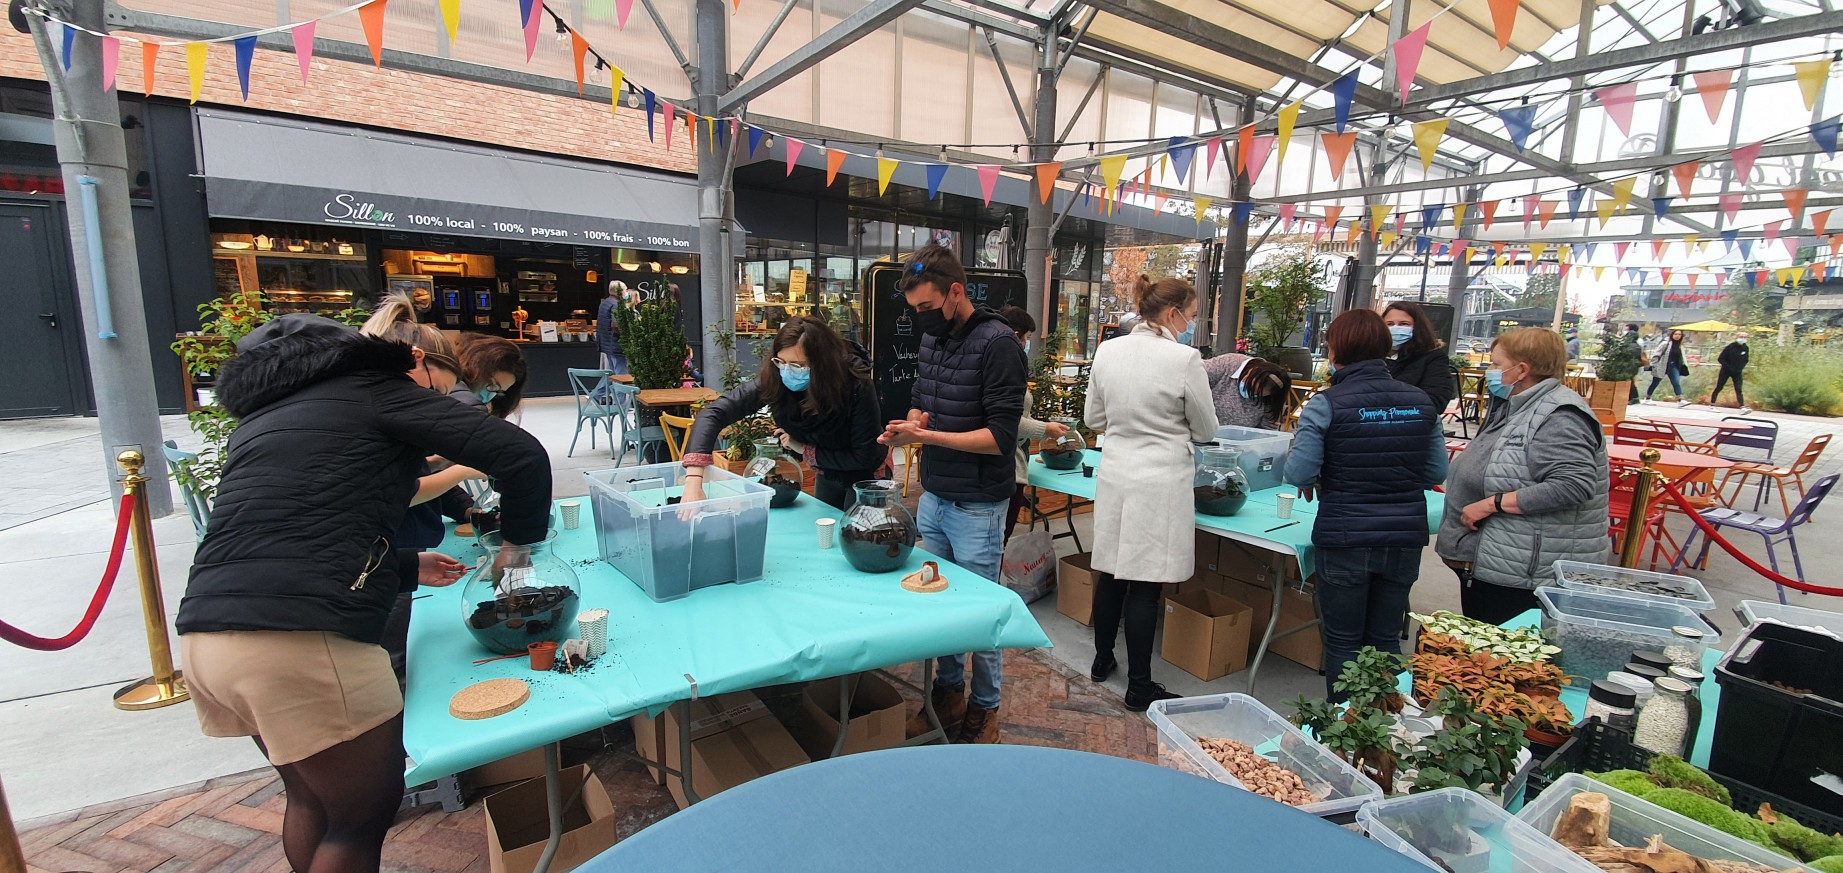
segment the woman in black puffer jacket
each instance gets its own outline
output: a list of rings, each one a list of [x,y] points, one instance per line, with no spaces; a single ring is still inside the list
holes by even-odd
[[[1456,393],[1455,376],[1444,344],[1438,339],[1424,310],[1415,302],[1402,301],[1392,303],[1383,311],[1383,319],[1391,334],[1395,352],[1386,361],[1390,375],[1396,380],[1422,389],[1432,401],[1436,416],[1442,414]]]
[[[453,387],[459,365],[437,353],[358,333],[323,317],[287,314],[250,333],[220,370],[218,399],[238,419],[204,540],[200,543],[177,621],[185,670],[202,729],[209,736],[251,736],[283,777],[288,803],[282,843],[294,870],[374,871],[403,790],[402,697],[379,639],[399,588],[453,583],[462,567],[446,556],[399,551],[391,539],[416,489],[418,467],[431,452],[484,471],[499,480],[506,543],[531,544],[546,536],[551,480],[547,454],[531,434],[442,396]]]

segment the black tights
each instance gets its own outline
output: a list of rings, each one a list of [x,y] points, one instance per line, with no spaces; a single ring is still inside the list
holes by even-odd
[[[1111,658],[1115,636],[1124,612],[1129,689],[1143,688],[1151,682],[1151,663],[1153,640],[1156,631],[1163,588],[1161,583],[1118,579],[1110,573],[1102,573],[1097,581],[1092,610],[1096,653]]]
[[[394,820],[404,792],[403,773],[402,714],[357,737],[290,764],[276,766],[286,790],[283,841],[285,856],[296,873],[374,873],[380,868],[382,844]],[[256,744],[268,753],[259,736]]]

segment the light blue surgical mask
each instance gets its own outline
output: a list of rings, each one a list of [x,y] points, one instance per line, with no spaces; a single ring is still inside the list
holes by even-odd
[[[1249,401],[1252,399],[1250,395],[1249,391],[1245,382],[1238,382],[1237,385],[1239,395],[1243,401]]]
[[[1391,336],[1393,347],[1398,349],[1413,338],[1414,328],[1410,325],[1397,325],[1387,327]]]
[[[1196,319],[1191,319],[1187,324],[1185,329],[1177,335],[1176,340],[1181,344],[1188,345],[1192,343],[1195,337],[1196,323]]]
[[[494,388],[490,387],[481,389],[474,392],[478,399],[484,404],[489,404],[498,396],[500,392]]]
[[[1503,383],[1503,371],[1498,369],[1488,369],[1485,374],[1485,378],[1487,390],[1492,396],[1502,399],[1509,399],[1512,394],[1513,385]]]
[[[777,363],[781,382],[787,390],[797,392],[806,390],[810,386],[811,372],[809,367]]]

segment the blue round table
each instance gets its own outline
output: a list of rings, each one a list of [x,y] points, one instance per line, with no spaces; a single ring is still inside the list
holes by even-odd
[[[1424,867],[1351,831],[1245,791],[1166,768],[1093,753],[1025,746],[922,746],[856,754],[786,770],[729,790],[650,826],[577,869],[594,873],[661,870],[738,871],[937,871],[965,866],[990,870],[1118,871],[1129,870],[1344,870],[1368,873],[1426,873]]]

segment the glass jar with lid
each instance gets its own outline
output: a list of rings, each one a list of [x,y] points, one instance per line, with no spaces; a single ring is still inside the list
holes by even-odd
[[[804,469],[800,463],[786,454],[778,440],[770,438],[753,442],[754,455],[742,473],[743,477],[758,481],[774,490],[769,508],[783,508],[791,505],[800,497],[804,476]]]
[[[1630,689],[1622,685],[1605,680],[1599,680],[1592,683],[1584,713],[1584,718],[1599,718],[1608,725],[1630,730],[1635,724],[1637,695]]]
[[[841,517],[839,536],[845,557],[858,570],[869,573],[889,572],[904,567],[918,539],[916,520],[899,499],[899,486],[891,480],[870,480],[855,484],[853,502]]]
[[[1073,470],[1081,466],[1087,445],[1080,434],[1075,420],[1068,418],[1057,418],[1051,420],[1068,428],[1061,436],[1047,437],[1040,442],[1039,457],[1047,469],[1061,471]]]
[[[1693,691],[1688,684],[1676,678],[1668,677],[1655,681],[1656,693],[1637,719],[1633,743],[1654,753],[1682,757],[1685,752],[1691,726],[1688,698]]]
[[[531,642],[564,642],[575,629],[575,617],[580,611],[580,581],[571,567],[552,552],[557,534],[551,531],[543,541],[527,545],[506,544],[499,531],[482,534],[478,540],[487,552],[487,560],[464,586],[462,600],[464,625],[479,644],[496,655],[524,653]]]
[[[1233,516],[1245,505],[1249,491],[1248,480],[1240,465],[1240,450],[1216,445],[1197,446],[1195,453],[1195,472],[1193,480],[1193,494],[1196,511],[1207,515],[1220,516]]]
[[[1693,627],[1678,626],[1672,628],[1672,637],[1662,650],[1673,666],[1700,667],[1704,648],[1702,629]]]

